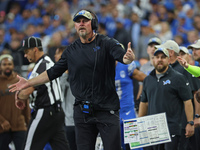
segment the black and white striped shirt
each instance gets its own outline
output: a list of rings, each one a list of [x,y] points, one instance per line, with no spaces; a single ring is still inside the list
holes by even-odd
[[[34,92],[30,95],[30,100],[35,103],[32,104],[38,108],[40,108],[47,107],[54,104],[56,100],[57,101],[61,101],[61,90],[60,85],[59,78],[57,78],[53,80],[44,84],[34,87],[35,88]],[[37,61],[33,70],[30,76],[30,80],[31,79],[37,76],[46,70],[50,68],[54,65],[54,62],[48,56],[44,55]]]

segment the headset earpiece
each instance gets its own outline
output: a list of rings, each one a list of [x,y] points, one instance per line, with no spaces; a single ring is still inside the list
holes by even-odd
[[[92,30],[93,30],[97,31],[98,29],[98,20],[96,14],[92,13],[94,12],[89,11],[93,16],[94,17],[91,21]]]

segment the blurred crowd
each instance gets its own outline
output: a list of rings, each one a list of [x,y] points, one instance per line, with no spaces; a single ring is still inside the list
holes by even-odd
[[[163,42],[170,39],[174,39],[180,46],[187,46],[195,41],[199,38],[200,28],[200,0],[25,0],[21,1],[15,0],[0,0],[0,54],[10,53],[14,58],[15,70],[20,73],[22,65],[29,65],[28,61],[23,57],[23,53],[19,53],[18,50],[21,45],[21,41],[26,38],[31,36],[40,37],[42,40],[44,48],[44,52],[50,56],[54,61],[54,55],[57,48],[62,45],[67,45],[73,42],[77,37],[77,35],[73,25],[72,17],[77,11],[84,8],[92,11],[97,14],[99,25],[98,33],[105,34],[116,39],[123,44],[126,49],[128,41],[131,41],[139,66],[144,64],[149,59],[146,50],[149,39],[156,36],[160,38]]]

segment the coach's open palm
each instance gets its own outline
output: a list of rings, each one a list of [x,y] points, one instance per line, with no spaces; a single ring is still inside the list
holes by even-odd
[[[8,91],[12,92],[19,91],[28,87],[28,83],[26,79],[17,75],[17,77],[19,80],[17,83],[13,84],[8,87],[10,90]]]

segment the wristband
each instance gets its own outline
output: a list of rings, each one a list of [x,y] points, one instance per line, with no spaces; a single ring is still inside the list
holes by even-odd
[[[200,118],[200,115],[199,114],[195,114],[195,118]]]
[[[194,125],[194,121],[190,121],[186,123],[189,124],[193,126]]]
[[[19,95],[20,91],[18,91],[17,94],[17,99],[20,100],[25,100],[27,99],[23,99],[19,98]]]

